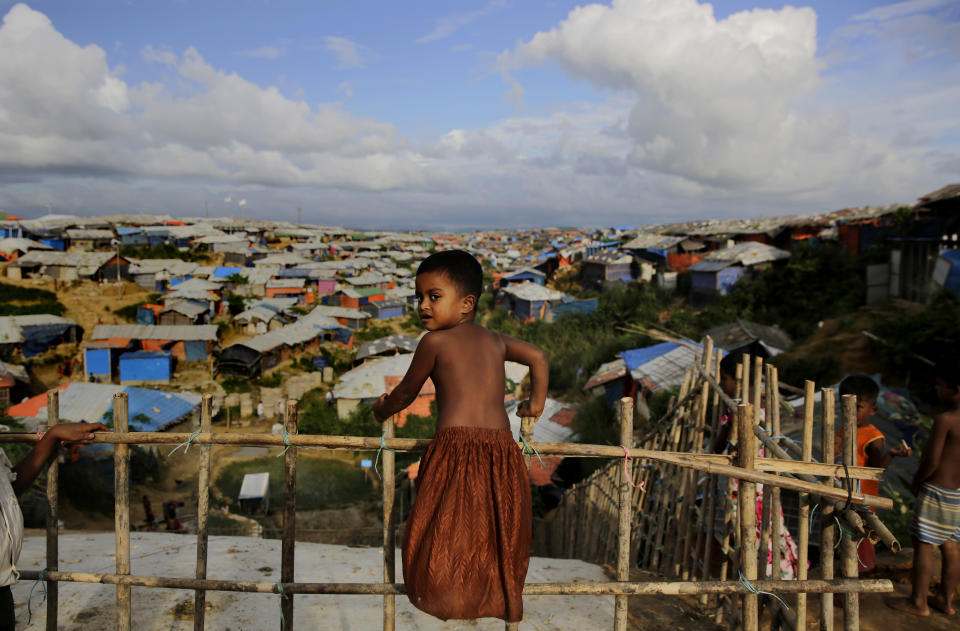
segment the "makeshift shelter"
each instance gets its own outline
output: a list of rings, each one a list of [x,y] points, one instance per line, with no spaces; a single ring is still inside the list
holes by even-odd
[[[119,372],[121,384],[133,383],[156,382],[169,383],[173,369],[173,363],[172,354],[168,351],[140,351],[124,353],[119,358]]]
[[[176,358],[186,362],[205,361],[213,352],[218,342],[219,330],[216,325],[194,325],[190,326],[172,325],[161,326],[141,325],[98,325],[90,337],[90,341],[103,341],[115,338],[138,340],[143,350],[170,350]]]
[[[418,345],[419,340],[399,334],[395,334],[366,343],[359,347],[355,360],[355,364],[363,363],[364,361],[372,358],[399,354],[402,352],[411,353],[415,351]]]
[[[81,329],[73,320],[48,314],[29,315],[0,317],[0,357],[8,357],[18,347],[24,357],[33,357],[60,343],[77,343],[83,335]]]
[[[240,512],[249,515],[266,515],[269,510],[270,497],[269,488],[269,472],[245,474],[237,498],[240,504]]]
[[[544,318],[552,305],[561,303],[566,296],[561,292],[537,285],[531,282],[526,282],[500,289],[497,293],[496,303],[498,307],[503,308],[522,321],[530,321]]]
[[[406,301],[402,299],[394,299],[375,302],[371,302],[362,306],[361,310],[370,314],[373,319],[385,319],[403,317],[406,313]]]
[[[582,277],[582,285],[585,289],[592,290],[602,289],[610,283],[629,282],[633,280],[633,258],[631,254],[616,250],[606,250],[585,258]]]
[[[739,319],[735,322],[715,327],[703,333],[714,340],[716,346],[730,353],[737,352],[745,352],[753,356],[772,357],[784,351],[788,350],[793,346],[793,342],[789,335],[778,327],[760,324]]]
[[[649,347],[622,351],[621,355],[633,380],[648,391],[655,392],[668,388],[681,385],[685,371],[692,365],[694,365],[699,346],[693,343],[663,342]]]
[[[7,407],[12,400],[11,393],[18,383],[27,385],[31,382],[25,367],[0,361],[0,410]]]

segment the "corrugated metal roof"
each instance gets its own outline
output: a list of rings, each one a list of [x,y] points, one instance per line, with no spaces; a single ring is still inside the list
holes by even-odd
[[[10,264],[17,267],[36,265],[79,267],[98,269],[114,256],[114,252],[69,252],[51,251],[31,250]]]
[[[388,350],[399,349],[409,352],[414,352],[418,345],[419,341],[413,338],[399,334],[395,334],[366,343],[359,347],[356,357],[357,360],[363,359],[368,356],[377,355]]]
[[[312,340],[322,334],[323,330],[330,330],[340,328],[340,324],[330,318],[317,317],[306,321],[302,319],[294,323],[242,342],[238,344],[262,353],[283,345],[291,346]]]
[[[622,358],[618,358],[610,362],[607,362],[601,365],[590,378],[584,386],[584,390],[588,390],[605,384],[618,378],[625,376],[627,371],[627,367],[625,362]]]
[[[649,389],[655,391],[674,386],[680,386],[683,380],[685,371],[689,369],[694,365],[696,358],[696,350],[686,345],[673,342],[665,342],[647,348],[621,352],[621,354],[631,371],[632,378]]]
[[[785,259],[791,256],[789,252],[759,242],[742,242],[729,247],[711,252],[703,258],[708,261],[727,261],[739,263],[744,266],[748,266]]]
[[[323,305],[319,305],[304,317],[323,316],[334,318],[365,319],[372,317],[369,314],[358,309],[343,307],[336,307]]]
[[[532,282],[527,281],[499,289],[500,291],[514,296],[520,299],[530,301],[559,300],[563,299],[567,294],[544,287]]]
[[[17,251],[26,252],[33,250],[54,250],[51,246],[26,238],[4,238],[0,240],[0,252],[9,254]]]
[[[92,340],[102,340],[110,338],[129,338],[133,339],[191,341],[216,341],[218,337],[218,327],[214,325],[101,325],[96,326],[90,338]]]
[[[704,259],[697,262],[687,268],[690,272],[714,272],[722,270],[735,265],[735,261],[713,261]]]
[[[684,240],[684,236],[676,236],[646,233],[640,233],[621,247],[624,249],[642,249],[663,250],[668,249],[678,244]]]
[[[334,387],[334,397],[348,399],[368,399],[377,398],[386,391],[385,376],[402,376],[406,374],[413,357],[413,352],[379,359],[373,359],[343,374]],[[421,394],[432,393],[434,389],[432,382],[428,379],[421,390]]]

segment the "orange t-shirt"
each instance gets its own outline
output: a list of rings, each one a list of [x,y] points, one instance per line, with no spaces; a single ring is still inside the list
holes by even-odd
[[[866,450],[867,445],[877,440],[884,441],[885,437],[879,429],[872,425],[865,425],[857,428],[857,457],[856,466],[867,466],[868,458]],[[879,482],[875,480],[862,480],[860,483],[861,492],[865,494],[879,496]],[[836,435],[835,444],[835,453],[838,463],[841,459],[842,449],[842,431],[838,431]]]

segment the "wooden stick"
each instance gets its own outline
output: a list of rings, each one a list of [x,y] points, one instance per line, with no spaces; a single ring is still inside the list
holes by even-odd
[[[809,495],[802,492],[799,496],[798,537],[798,560],[797,579],[806,580],[808,575],[809,537],[810,525],[809,521],[810,505]],[[803,427],[801,444],[803,462],[812,460],[815,385],[813,381],[807,380],[804,385],[804,406]],[[797,597],[796,609],[797,629],[806,630],[807,598],[807,593],[799,593]]]
[[[751,592],[739,581],[704,581],[614,582],[528,583],[524,586],[523,595],[667,595],[674,596],[695,595],[703,593],[746,594]],[[49,580],[59,582],[124,585],[156,588],[278,594],[277,582],[237,581],[74,572],[49,572]],[[797,593],[803,591],[815,593],[889,593],[894,591],[892,582],[887,579],[784,581],[756,581],[752,584],[759,590],[783,594]],[[405,584],[366,583],[283,583],[284,594],[380,595],[385,594],[404,595]],[[23,570],[19,573],[24,580],[36,580],[39,576],[38,570]]]
[[[782,551],[781,546],[783,537],[782,528],[783,523],[781,501],[781,489],[776,486],[771,486],[771,507],[770,511],[771,519],[772,573],[772,578],[778,581],[781,577],[781,567]],[[771,422],[771,431],[777,436],[781,434],[781,423],[779,405],[779,393],[778,372],[776,366],[769,365],[768,372],[768,379],[771,385],[768,392],[767,407]]]
[[[294,575],[296,519],[296,484],[297,448],[288,448],[284,456],[284,502],[281,541],[281,581],[285,583],[293,583]],[[294,629],[294,608],[293,593],[281,598],[281,631],[288,629]],[[297,434],[298,426],[298,408],[297,401],[291,399],[286,402],[285,429],[286,435],[291,437]]]
[[[834,579],[834,506],[828,502],[821,505],[821,541],[820,556],[822,577],[826,580]],[[834,428],[835,416],[834,404],[834,391],[828,387],[821,390],[822,402],[822,459],[826,462],[833,462],[835,441]],[[832,595],[821,596],[821,631],[833,631],[834,622],[833,599]]]
[[[733,508],[734,504],[733,495],[735,491],[736,480],[728,477],[724,499],[724,514],[721,553],[720,581],[726,581],[730,567],[740,556],[731,554],[731,540],[736,541],[738,537],[739,528],[735,527]],[[714,620],[719,626],[723,621],[725,608],[729,608],[733,611],[734,604],[732,599],[728,598],[723,601],[724,607],[717,607]],[[736,381],[735,396],[738,398],[742,397],[743,387],[743,363],[736,366]],[[729,444],[737,444],[739,439],[739,431],[736,417],[729,419],[730,426]],[[716,386],[714,390],[727,406],[728,410],[735,411],[735,407],[726,394],[714,381],[712,385]],[[704,377],[709,383],[713,379],[708,375]]]
[[[754,482],[740,478],[738,494],[741,541],[741,573],[749,581],[757,581],[756,507],[756,486]],[[738,463],[741,469],[749,471],[753,468],[756,450],[755,437],[752,431],[753,423],[753,408],[742,403],[738,408],[739,441],[738,448]],[[758,631],[758,595],[751,593],[743,596],[742,615],[743,631]]]
[[[392,584],[396,579],[396,568],[395,513],[394,509],[395,497],[395,453],[389,450],[385,450],[381,453],[382,465],[383,534],[383,549],[384,553],[383,574],[383,583]],[[394,631],[396,609],[395,596],[391,594],[385,594],[383,598],[383,631]],[[394,416],[383,423],[383,435],[385,439],[394,437],[395,429]]]
[[[205,579],[207,574],[208,542],[209,488],[209,484],[211,457],[211,445],[202,445],[198,478],[197,538],[197,554],[196,579]],[[194,616],[194,631],[203,631],[205,626],[206,592],[198,589],[195,593]],[[200,432],[211,432],[213,395],[204,393],[201,405],[201,413]]]
[[[867,511],[861,514],[868,531],[868,535],[872,542],[878,541],[882,541],[894,554],[898,554],[901,549],[901,544],[889,530],[880,520],[874,512]]]
[[[46,515],[46,565],[48,571],[57,571],[59,567],[59,548],[58,544],[59,528],[58,503],[59,489],[59,445],[54,451],[54,456],[47,468],[46,489],[47,510]],[[58,624],[58,582],[47,580],[46,585],[46,631],[56,631]],[[59,391],[55,389],[47,392],[47,431],[59,422]]]
[[[719,481],[716,476],[710,476],[707,487],[709,492],[706,507],[706,524],[704,530],[704,545],[703,549],[701,579],[708,581],[711,577],[711,569],[712,549],[715,537],[715,530],[717,498],[720,491]],[[719,397],[715,390],[712,402],[711,440],[717,434],[719,427]],[[719,366],[722,356],[721,350],[715,352],[714,374],[719,376]],[[707,598],[701,598],[701,605],[707,605]]]
[[[630,579],[630,566],[629,561],[632,507],[631,499],[632,495],[630,485],[631,479],[631,460],[626,457],[626,451],[632,446],[633,428],[633,399],[629,397],[620,398],[620,433],[621,445],[625,451],[622,471],[620,472],[619,495],[617,569],[617,581],[628,582]],[[626,631],[628,619],[628,596],[620,595],[615,598],[615,631]]]
[[[772,492],[774,487],[770,485],[764,485],[762,491],[761,530],[759,552],[759,574],[764,578],[770,578],[767,560],[771,550],[772,522],[773,515],[771,511],[772,503]],[[760,357],[757,357],[757,374],[759,375],[762,367],[766,369],[764,384],[765,388],[764,399],[768,409],[772,398],[772,384],[769,373],[770,365],[762,366]],[[778,435],[772,432],[772,411],[755,408],[755,413],[763,412],[765,429],[770,436]],[[757,390],[759,393],[759,376]],[[760,397],[755,397],[758,403]],[[771,570],[779,566],[774,565]]]
[[[116,574],[121,575],[129,574],[131,570],[130,563],[129,474],[129,446],[125,444],[117,444],[114,451],[115,469],[115,522],[116,544]],[[117,595],[117,631],[129,631],[132,627],[131,589],[129,585],[118,584],[116,589]],[[114,411],[113,418],[115,431],[128,433],[128,396],[126,392],[119,392],[113,397]]]
[[[857,404],[855,395],[844,395],[841,401],[843,416],[843,461],[847,464],[857,464]],[[841,533],[841,567],[844,578],[857,578],[859,574],[857,544],[852,537]],[[844,631],[859,631],[859,597],[855,594],[848,594],[843,596],[844,620]],[[844,484],[853,484],[853,480],[845,479]]]

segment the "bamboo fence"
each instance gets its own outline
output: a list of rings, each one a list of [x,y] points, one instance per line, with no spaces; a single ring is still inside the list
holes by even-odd
[[[128,395],[114,395],[115,432],[97,434],[94,442],[115,444],[116,571],[109,575],[58,570],[57,463],[47,468],[47,558],[44,570],[21,570],[22,578],[46,581],[48,631],[58,628],[58,582],[116,584],[118,629],[132,629],[131,593],[132,587],[195,590],[194,629],[203,630],[206,624],[205,596],[207,591],[275,593],[281,598],[280,629],[294,629],[295,594],[362,594],[383,597],[383,630],[395,629],[395,597],[406,593],[395,577],[397,511],[394,502],[395,451],[423,451],[429,440],[393,438],[393,421],[387,421],[382,438],[297,435],[297,401],[288,401],[284,435],[214,433],[211,426],[212,395],[202,397],[200,430],[192,434],[128,432]],[[766,379],[768,400],[777,393],[776,372],[744,361],[738,396],[745,402],[753,392],[752,406],[732,400],[717,388],[719,357],[708,337],[700,364],[689,369],[682,390],[660,423],[637,441],[633,427],[633,400],[625,397],[620,403],[620,446],[532,442],[534,419],[523,419],[521,440],[542,455],[608,458],[613,461],[570,490],[550,519],[549,554],[615,565],[615,582],[526,583],[524,595],[615,595],[614,630],[626,631],[629,595],[717,596],[719,616],[747,631],[758,628],[759,605],[778,601],[774,594],[797,594],[797,613],[789,612],[784,605],[771,605],[774,622],[804,630],[807,593],[821,594],[821,610],[831,613],[825,629],[832,629],[832,593],[844,594],[845,629],[858,629],[856,593],[893,591],[890,580],[857,579],[856,542],[845,543],[841,550],[842,580],[832,577],[833,554],[822,555],[823,580],[808,580],[804,566],[794,581],[758,576],[758,548],[765,571],[766,555],[758,540],[753,499],[758,482],[766,488],[799,490],[801,516],[814,500],[821,504],[822,550],[833,550],[835,511],[845,519],[844,534],[899,545],[871,511],[856,512],[864,507],[892,509],[892,501],[851,491],[851,479],[877,479],[879,470],[850,466],[849,450],[844,451],[845,466],[832,463],[833,422],[832,391],[824,390],[823,438],[832,445],[822,464],[812,462],[813,384],[808,382],[800,462],[792,459],[778,444],[778,418],[770,419],[769,433],[753,420],[761,414],[760,388]],[[353,450],[379,450],[383,468],[383,580],[373,583],[298,583],[294,577],[297,446]],[[207,578],[210,448],[213,444],[284,446],[284,486],[280,582],[231,581]],[[192,444],[201,446],[198,496],[196,573],[194,577],[135,576],[130,573],[129,450],[129,445]],[[731,438],[739,448],[737,456],[704,453],[705,439],[717,436],[723,410],[733,410]],[[629,569],[638,567],[662,573],[672,580],[632,582]],[[48,426],[59,422],[58,391],[47,392]],[[782,536],[780,519],[770,517],[760,528],[776,542]],[[0,434],[0,443],[37,441],[38,434]],[[843,406],[845,430],[856,420],[848,399]],[[810,530],[800,528],[798,544],[804,559]],[[778,457],[757,457],[761,443]],[[848,486],[835,488],[834,479],[840,476]]]

